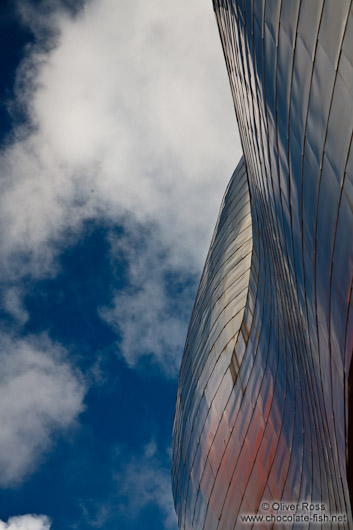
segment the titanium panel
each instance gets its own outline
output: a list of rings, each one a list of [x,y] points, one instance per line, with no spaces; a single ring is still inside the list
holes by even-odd
[[[256,523],[255,528],[353,528],[347,473],[348,416],[348,386],[353,344],[353,155],[352,151],[353,113],[353,12],[350,0],[213,0],[214,7],[225,58],[244,154],[226,190],[202,276],[190,324],[181,368],[173,433],[172,483],[179,527],[186,530],[252,528],[241,519],[245,514],[276,515],[275,503],[324,503],[326,515],[344,514],[346,520],[325,520],[320,524],[303,520],[287,525],[275,520]]]

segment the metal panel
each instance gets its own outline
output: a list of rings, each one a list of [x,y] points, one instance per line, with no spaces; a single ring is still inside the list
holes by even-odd
[[[225,194],[204,269],[190,325],[181,369],[173,434],[173,492],[180,529],[217,530],[244,528],[241,517],[245,514],[263,514],[261,503],[319,501],[327,506],[326,512],[347,514],[345,525],[328,524],[322,528],[353,528],[346,470],[348,376],[353,348],[353,156],[351,152],[353,123],[353,14],[349,0],[213,0],[227,67],[244,153]],[[302,521],[292,526],[302,530],[310,528],[310,523]],[[274,528],[288,528],[285,524],[278,522]]]

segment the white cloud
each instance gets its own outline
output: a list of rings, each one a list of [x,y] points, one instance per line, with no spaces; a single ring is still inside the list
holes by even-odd
[[[184,340],[190,295],[182,287],[176,300],[170,293],[170,274],[179,279],[195,279],[203,262],[223,191],[240,153],[240,145],[235,132],[235,120],[211,0],[149,0],[91,0],[74,16],[60,9],[57,2],[43,1],[40,6],[20,0],[17,4],[23,20],[37,33],[38,43],[27,50],[27,55],[18,72],[17,91],[13,104],[24,111],[29,121],[14,129],[0,151],[0,281],[9,283],[1,299],[2,308],[23,325],[29,316],[23,301],[26,277],[38,278],[57,274],[57,255],[78,237],[86,219],[124,225],[125,236],[118,245],[112,244],[112,260],[120,251],[129,261],[129,288],[124,292],[112,293],[111,305],[100,310],[105,319],[121,333],[121,352],[131,367],[144,355],[151,355],[169,373],[175,374]],[[73,425],[83,407],[84,387],[79,376],[65,359],[65,352],[43,336],[20,339],[1,334],[0,339],[0,485],[6,487],[18,483],[34,470],[44,452],[48,451],[56,435]],[[151,456],[145,465],[131,461],[128,476],[136,475],[142,507],[155,499],[168,520],[171,503],[168,472]],[[125,488],[126,496],[132,495],[133,481],[128,479]]]
[[[0,530],[49,530],[51,526],[50,519],[46,516],[42,515],[38,515],[28,514],[29,515],[16,516],[9,518],[8,522],[6,523],[0,520]]]
[[[145,446],[142,454],[138,456],[134,456],[129,459],[121,473],[118,473],[115,478],[118,488],[119,510],[124,514],[131,517],[136,517],[141,513],[144,508],[153,505],[157,506],[163,518],[165,527],[167,529],[177,530],[177,524],[170,484],[170,467],[163,464],[158,454],[158,449],[156,444],[153,440]]]
[[[22,291],[16,286],[10,286],[4,290],[2,298],[4,310],[14,318],[21,324],[25,324],[29,318],[29,314],[25,307],[24,307]]]
[[[100,316],[119,332],[121,338],[119,349],[129,366],[134,367],[143,355],[148,355],[158,362],[169,376],[177,376],[186,334],[186,328],[194,294],[195,275],[187,274],[184,269],[180,274],[180,268],[173,268],[170,248],[161,246],[158,231],[150,229],[141,230],[140,226],[135,226],[117,240],[111,240],[112,256],[124,256],[129,265],[129,288],[116,292],[110,305],[99,310]],[[182,284],[181,279],[190,280],[186,287]]]
[[[42,453],[49,449],[53,441],[53,437],[73,426],[79,414],[83,409],[84,386],[78,373],[74,371],[65,359],[65,351],[44,336],[22,339],[17,339],[1,334],[0,339],[0,460],[0,486],[5,487],[12,486],[21,481],[34,470]]]
[[[123,1],[104,0],[87,3],[80,15],[73,18],[59,10],[46,19],[55,28],[51,52],[34,47],[22,65],[18,79],[18,97],[36,127],[23,134],[2,152],[0,163],[2,175],[1,222],[8,227],[2,245],[3,256],[20,251],[31,253],[33,272],[48,268],[53,249],[67,227],[79,227],[84,218],[103,214],[115,220],[128,211],[140,222],[153,221],[159,224],[164,242],[175,248],[175,261],[186,259],[200,265],[222,193],[237,157],[232,151],[241,151],[235,137],[234,118],[212,7],[199,0],[193,3],[155,0],[147,3],[141,0]],[[42,19],[27,8],[25,18],[30,21]]]
[[[14,282],[27,275],[35,278],[56,273],[56,255],[79,234],[83,222],[90,218],[123,224],[132,221],[135,227],[155,227],[148,249],[139,249],[140,281],[132,281],[132,290],[113,299],[107,319],[117,329],[124,330],[123,353],[132,366],[143,355],[152,353],[157,360],[182,347],[185,331],[181,318],[172,313],[173,302],[167,292],[165,271],[169,268],[181,274],[197,274],[202,266],[224,188],[240,154],[240,145],[235,132],[235,120],[211,1],[196,0],[191,4],[186,0],[103,0],[88,2],[75,17],[57,8],[41,11],[26,3],[18,2],[23,18],[40,36],[38,45],[29,50],[18,74],[17,104],[26,110],[30,123],[14,131],[14,140],[3,149],[0,155],[0,226],[4,235],[0,243],[0,265],[2,276]],[[159,248],[164,249],[163,261],[152,275],[141,268],[149,264],[151,254],[159,254]],[[141,328],[133,328],[137,321],[145,328],[144,347],[138,350],[134,339]],[[130,244],[133,248],[136,231],[130,230]],[[16,311],[16,306],[7,304],[7,311]],[[21,305],[16,302],[19,316]]]
[[[127,521],[127,526],[131,527],[131,520],[135,521],[143,517],[143,511],[147,508],[153,508],[157,509],[156,518],[156,526],[161,519],[166,530],[177,530],[177,523],[170,482],[170,459],[169,448],[167,452],[160,451],[154,438],[137,452],[128,451],[122,446],[117,446],[114,451],[112,463],[113,474],[110,493],[106,494],[103,501],[97,503],[97,498],[91,499],[81,503],[82,519],[86,525],[99,528],[112,525],[116,521],[116,527],[120,527]]]

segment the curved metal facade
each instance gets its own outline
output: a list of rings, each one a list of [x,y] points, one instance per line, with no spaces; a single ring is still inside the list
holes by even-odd
[[[349,0],[213,0],[225,56],[244,155],[227,189],[202,277],[190,325],[181,369],[173,434],[173,491],[180,529],[214,530],[252,527],[242,522],[242,514],[265,514],[261,507],[265,501],[271,509],[274,502],[323,502],[325,515],[344,514],[343,522],[328,520],[317,526],[315,521],[294,522],[294,528],[353,528],[347,477],[348,417],[348,381],[353,345],[353,153],[351,148],[353,125],[353,11]],[[257,523],[255,528],[289,528],[287,523]]]

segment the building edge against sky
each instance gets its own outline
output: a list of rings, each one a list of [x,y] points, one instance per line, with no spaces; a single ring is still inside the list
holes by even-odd
[[[353,114],[353,15],[351,2],[347,0],[293,0],[288,2],[277,0],[214,0],[214,7],[225,57],[244,154],[227,188],[202,276],[190,324],[181,368],[173,433],[172,483],[179,528],[214,530],[246,527],[241,518],[245,514],[272,514],[262,510],[263,504],[283,501],[295,503],[310,502],[325,504],[323,528],[353,528],[348,475],[352,481],[352,428],[349,386],[352,378],[353,320],[352,282],[353,270],[353,158],[352,148]],[[346,518],[340,524],[328,518],[339,514]],[[309,528],[310,523],[302,520],[295,528]]]

